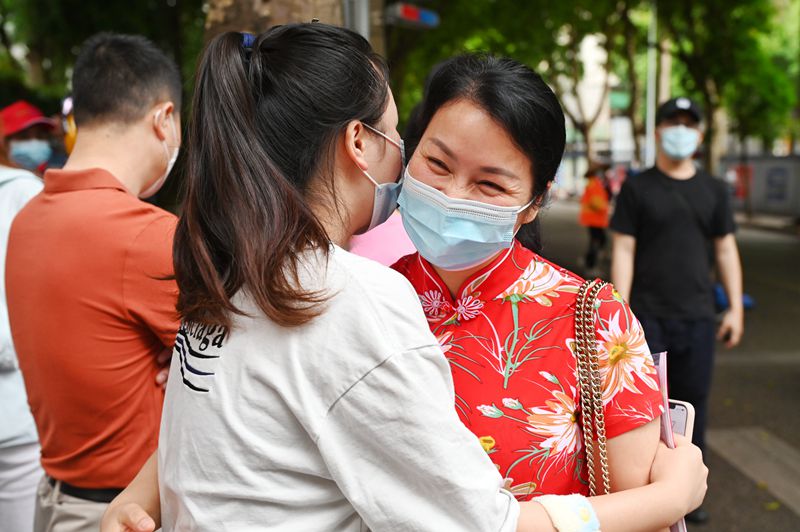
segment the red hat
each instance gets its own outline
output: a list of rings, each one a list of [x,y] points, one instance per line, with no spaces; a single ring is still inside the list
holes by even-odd
[[[49,118],[45,117],[41,110],[24,100],[20,100],[0,110],[0,118],[3,124],[3,132],[5,136],[9,136],[38,124],[43,124],[49,126],[52,130],[56,125],[55,121]]]

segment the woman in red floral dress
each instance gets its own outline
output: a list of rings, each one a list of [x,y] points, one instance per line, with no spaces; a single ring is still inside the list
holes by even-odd
[[[406,140],[413,151],[405,176],[399,202],[404,225],[419,253],[402,258],[394,267],[409,279],[417,293],[432,331],[437,336],[450,363],[455,386],[457,411],[462,421],[471,429],[506,480],[507,487],[522,501],[543,494],[588,493],[576,371],[574,316],[577,290],[584,280],[524,247],[534,242],[535,219],[562,157],[565,140],[564,115],[554,94],[536,73],[515,61],[484,56],[463,56],[449,60],[435,71],[428,83],[418,126],[422,138]],[[596,335],[604,386],[603,398],[612,484],[614,491],[647,484],[658,443],[661,400],[654,365],[640,325],[618,293],[609,286],[601,290],[595,315]]]

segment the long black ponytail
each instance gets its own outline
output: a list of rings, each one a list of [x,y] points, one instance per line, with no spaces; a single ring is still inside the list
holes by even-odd
[[[175,274],[180,292],[177,308],[185,321],[230,326],[232,314],[241,312],[232,302],[232,296],[243,288],[266,316],[282,326],[303,324],[318,314],[325,294],[306,290],[298,283],[298,269],[302,254],[314,249],[326,254],[331,240],[311,207],[310,196],[318,179],[331,178],[331,156],[335,141],[351,119],[377,124],[385,109],[388,96],[386,68],[365,39],[348,30],[315,23],[275,27],[252,39],[230,31],[211,40],[199,64],[190,120],[184,145],[187,153],[185,202],[174,243]],[[333,206],[335,198],[326,198]]]

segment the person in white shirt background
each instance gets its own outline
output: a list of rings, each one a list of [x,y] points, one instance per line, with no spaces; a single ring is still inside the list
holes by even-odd
[[[5,286],[5,258],[10,228],[14,218],[30,199],[42,191],[43,183],[36,175],[10,161],[4,136],[0,135],[0,281],[0,363],[0,444],[0,532],[15,532],[32,530],[37,486],[42,474],[40,463],[40,450],[36,428],[27,400],[24,383],[17,362],[9,324]]]

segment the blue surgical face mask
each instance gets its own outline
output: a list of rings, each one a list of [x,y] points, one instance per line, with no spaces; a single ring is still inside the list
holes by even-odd
[[[700,138],[700,133],[697,129],[688,127],[683,125],[677,125],[664,128],[660,131],[661,141],[661,146],[667,156],[675,160],[681,160],[689,158],[696,152]]]
[[[523,206],[503,207],[476,201],[450,198],[441,192],[413,178],[406,169],[401,192],[398,201],[406,232],[421,256],[434,265],[444,270],[456,271],[468,269],[484,263],[501,251],[510,247],[514,238],[518,215],[531,205],[532,201]]]
[[[14,140],[9,142],[9,154],[11,159],[23,168],[34,171],[49,160],[52,154],[52,149],[49,141],[38,139],[29,139],[25,140]]]
[[[384,223],[397,208],[397,202],[401,187],[401,182],[380,183],[364,170],[365,175],[375,186],[373,209],[371,220],[369,226],[364,232],[368,231]],[[399,142],[392,139],[380,131],[364,123],[364,126],[384,138],[400,150],[402,166],[400,175],[402,176],[402,169],[405,168],[405,156],[404,143],[401,138]]]

